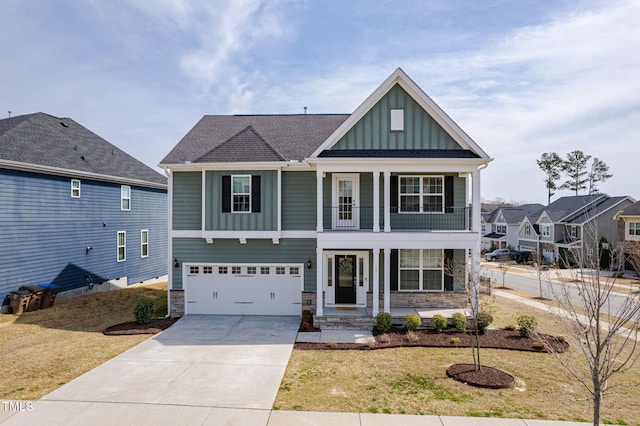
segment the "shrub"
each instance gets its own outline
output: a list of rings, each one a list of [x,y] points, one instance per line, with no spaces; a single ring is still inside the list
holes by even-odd
[[[310,310],[303,310],[302,313],[302,320],[307,322],[310,326],[313,326],[313,315]]]
[[[421,317],[417,314],[407,314],[405,318],[405,326],[408,331],[415,331],[421,324]]]
[[[485,311],[482,311],[477,314],[476,319],[476,327],[479,334],[485,334],[488,327],[493,321],[493,317],[490,313]]]
[[[464,333],[466,332],[467,324],[467,316],[459,312],[457,312],[452,315],[451,322],[456,331],[460,333]]]
[[[379,332],[384,333],[388,332],[392,326],[392,318],[390,313],[386,312],[380,312],[376,317],[376,328]]]
[[[150,322],[154,314],[155,310],[155,306],[152,300],[146,299],[141,299],[136,302],[134,309],[134,315],[137,321],[142,324],[146,324]]]
[[[433,329],[434,330],[439,333],[447,327],[447,319],[443,316],[439,314],[435,314],[432,319],[432,321],[431,325]]]
[[[450,342],[455,345],[456,345],[460,342],[460,338],[456,337],[452,337],[454,338],[451,338]]]
[[[407,341],[412,343],[418,341],[419,337],[414,331],[408,331],[406,335]]]
[[[519,333],[521,337],[527,338],[531,336],[532,332],[534,332],[537,327],[537,322],[534,316],[528,315],[520,315],[517,320],[519,327]]]
[[[512,324],[509,324],[504,327],[505,330],[511,331],[515,331],[517,329],[516,325]]]

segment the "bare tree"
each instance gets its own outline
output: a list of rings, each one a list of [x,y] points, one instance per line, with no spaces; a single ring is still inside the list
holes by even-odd
[[[537,251],[532,253],[534,262],[534,266],[536,274],[537,279],[539,284],[539,299],[544,300],[543,290],[544,284],[549,282],[549,276],[548,265],[543,264],[544,257]]]
[[[615,286],[616,274],[599,270],[599,256],[585,256],[581,250],[574,250],[573,255],[579,266],[574,271],[575,275],[571,283],[564,282],[558,291],[549,286],[557,302],[561,321],[567,331],[578,343],[578,348],[587,365],[576,365],[562,357],[557,357],[561,364],[569,373],[588,392],[593,408],[593,425],[599,424],[601,407],[604,397],[623,384],[610,384],[609,379],[616,374],[632,366],[640,354],[635,350],[638,346],[638,324],[640,320],[640,299],[633,293],[623,294],[617,293]],[[589,241],[598,241],[597,228],[594,224],[587,231],[591,234]],[[592,250],[599,255],[596,242]]]
[[[502,285],[500,288],[504,289],[506,287],[505,283],[506,275],[510,268],[512,263],[512,261],[509,255],[499,255],[496,260],[498,265],[498,269],[502,276]]]

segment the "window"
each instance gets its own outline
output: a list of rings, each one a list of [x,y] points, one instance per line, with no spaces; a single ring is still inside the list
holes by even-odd
[[[117,260],[118,262],[125,261],[126,259],[126,231],[118,231],[117,234]]]
[[[290,267],[289,270],[290,275],[299,275],[299,268],[297,267]]]
[[[232,177],[232,212],[236,213],[239,212],[251,212],[251,175],[236,175]]]
[[[629,222],[629,235],[632,236],[640,236],[640,222]]]
[[[444,213],[444,193],[443,176],[406,176],[399,179],[400,191],[400,213],[412,212],[429,213]]]
[[[190,266],[190,272],[188,273],[193,274],[199,274],[199,267],[197,266]]]
[[[526,235],[530,235],[531,233],[531,228],[530,224],[525,224],[524,229],[524,234]]]
[[[390,109],[390,131],[404,131],[404,109]]]
[[[496,225],[496,232],[499,234],[503,234],[503,235],[507,234],[507,225]]]
[[[122,185],[124,186],[121,186],[121,210],[130,210],[131,204],[131,187],[126,185]]]
[[[577,237],[577,226],[570,226],[570,236],[572,239],[576,239]]]
[[[270,273],[270,268],[268,267],[261,267],[260,270],[260,274],[263,275],[269,275]]]
[[[247,274],[252,275],[256,275],[257,273],[257,268],[254,266],[250,266],[252,267],[247,267]]]
[[[550,235],[550,225],[542,225],[541,228],[541,235],[544,237],[549,237]]]
[[[486,223],[482,223],[481,226],[481,231],[482,233],[486,233]]]
[[[148,236],[148,230],[142,230],[141,233],[141,257],[148,257],[149,253]]]
[[[284,275],[285,273],[285,267],[276,267],[276,275]]]
[[[228,268],[225,266],[222,266],[218,267],[218,274],[219,274],[223,275],[228,273]]]
[[[72,179],[71,182],[71,197],[74,198],[80,198],[81,194],[81,181],[77,179]]]
[[[212,274],[213,270],[213,267],[211,266],[203,266],[203,274]]]
[[[241,267],[237,266],[233,266],[232,269],[232,274],[236,275],[241,274]]]
[[[399,270],[399,290],[404,291],[443,291],[444,287],[443,260],[443,249],[400,249]]]

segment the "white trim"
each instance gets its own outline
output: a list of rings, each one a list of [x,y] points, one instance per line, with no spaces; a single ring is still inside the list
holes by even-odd
[[[206,170],[202,170],[201,177],[201,230],[204,232],[206,228]],[[231,178],[231,185],[233,185],[233,181]]]
[[[277,171],[277,187],[276,191],[277,203],[277,231],[280,232],[282,231],[282,169],[278,168]]]
[[[371,249],[372,247],[396,249],[401,248],[432,248],[459,249],[472,248],[479,243],[480,237],[479,233],[466,231],[454,232],[447,231],[439,232],[403,232],[381,233],[340,231],[342,232],[326,232],[317,234],[317,247],[325,249]]]
[[[176,171],[198,171],[202,170],[213,171],[240,171],[249,170],[253,171],[258,170],[275,170],[282,167],[286,167],[290,165],[299,165],[299,162],[228,162],[223,163],[180,163],[170,164],[160,163],[158,167],[167,168]]]
[[[71,184],[70,182],[71,188],[71,198],[81,198],[81,180],[79,179],[71,179]],[[74,196],[74,190],[77,190],[78,194],[77,196]],[[77,188],[74,188],[74,183],[77,182],[78,186]]]
[[[173,262],[173,240],[174,236],[173,225],[173,174],[170,169],[165,169],[165,174],[167,174],[168,185],[167,192],[167,234],[168,238],[167,263],[168,267],[167,271],[168,289],[167,295],[168,303],[168,314],[171,314],[171,299],[170,294],[173,287],[173,271],[174,267]]]
[[[231,213],[246,214],[252,212],[252,174],[240,174],[236,175],[232,174],[231,179]],[[234,178],[248,178],[249,182],[249,188],[248,193],[240,192],[236,194],[239,196],[248,196],[248,210],[242,210],[236,211],[235,208],[234,195],[236,195],[234,192]]]
[[[482,164],[491,160],[487,154],[452,120],[422,89],[415,84],[402,69],[397,68],[320,146],[312,153],[311,158],[316,158],[323,151],[332,147],[385,95],[397,84],[398,84],[459,144],[462,148],[469,149],[477,154],[483,159]]]
[[[400,175],[398,177],[398,214],[444,214],[445,210],[445,175]],[[437,194],[433,193],[423,193],[424,184],[423,181],[424,178],[439,178],[441,181],[442,192]],[[441,211],[423,211],[423,197],[427,196],[437,196],[441,197]],[[401,192],[402,186],[402,178],[406,179],[419,178],[419,191],[417,194],[411,193],[404,194]],[[419,211],[402,211],[401,209],[403,196],[407,197],[414,196],[419,196]]]
[[[344,306],[350,306],[367,307],[367,294],[369,287],[369,250],[322,250],[323,262],[321,270],[325,271],[322,280],[322,287],[325,294],[325,307]],[[354,266],[356,269],[356,304],[339,304],[335,302],[335,292],[337,288],[337,283],[335,280],[335,255],[356,256],[356,262]],[[363,283],[362,288],[359,284],[360,280],[359,267],[359,259],[363,259],[364,266],[362,279]],[[333,259],[331,271],[328,267],[328,258]],[[331,287],[328,286],[329,273],[333,278]]]

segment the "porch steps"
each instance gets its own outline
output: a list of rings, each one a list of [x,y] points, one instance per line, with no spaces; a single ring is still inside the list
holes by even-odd
[[[374,319],[371,317],[366,317],[346,316],[332,315],[328,316],[318,317],[314,316],[314,326],[323,330],[347,330],[370,331],[374,328]]]

